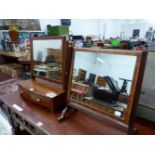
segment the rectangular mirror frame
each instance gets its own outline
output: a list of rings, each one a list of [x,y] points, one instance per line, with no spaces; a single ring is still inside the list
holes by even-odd
[[[31,72],[32,78],[38,78],[46,80],[57,84],[62,85],[63,89],[65,89],[65,87],[66,83],[65,85],[66,78],[65,80],[66,75],[65,77],[66,73],[66,54],[67,46],[66,37],[62,36],[63,37],[36,37],[31,39]],[[35,75],[34,76],[33,68],[34,70],[34,65],[33,50],[33,41],[36,40],[55,40],[57,39],[61,39],[62,41],[62,70],[61,77],[61,81],[50,79]]]
[[[110,49],[106,49],[86,48],[77,48],[75,49],[74,49],[72,58],[70,74],[69,80],[68,99],[68,105],[74,108],[87,113],[105,122],[109,122],[125,131],[126,133],[131,134],[134,132],[134,125],[135,119],[136,109],[141,91],[141,87],[144,73],[145,65],[147,57],[147,51],[134,51],[122,50]],[[132,86],[131,84],[131,89],[128,102],[128,105],[124,119],[118,119],[115,117],[110,116],[106,114],[101,113],[93,109],[87,107],[83,105],[78,104],[73,101],[74,100],[70,98],[71,92],[72,78],[74,63],[75,56],[75,52],[87,52],[111,54],[123,55],[136,56],[137,58],[134,72]]]

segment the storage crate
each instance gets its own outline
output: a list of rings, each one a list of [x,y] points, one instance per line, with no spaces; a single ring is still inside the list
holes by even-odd
[[[64,25],[62,26],[55,26],[47,25],[48,35],[53,36],[64,35],[69,34],[69,26]]]
[[[6,65],[0,65],[0,70],[3,74],[4,73],[8,75],[12,75],[11,74],[9,67]]]
[[[23,69],[22,65],[16,64],[7,64],[3,65],[0,65],[0,70],[1,72],[11,76],[11,77],[16,78],[21,77],[23,73]]]

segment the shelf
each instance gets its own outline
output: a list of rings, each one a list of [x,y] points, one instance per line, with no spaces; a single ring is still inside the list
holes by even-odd
[[[27,30],[20,30],[17,32],[45,32],[43,31],[39,31],[31,30],[33,31]],[[9,32],[9,30],[0,30],[0,32]]]

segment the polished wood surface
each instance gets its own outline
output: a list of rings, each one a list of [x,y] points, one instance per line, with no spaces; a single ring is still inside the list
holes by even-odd
[[[155,122],[153,122],[143,119],[139,117],[137,117],[136,120],[135,126],[137,129],[137,130],[136,134],[139,135],[155,135]]]
[[[73,135],[73,134],[78,135],[90,135],[94,134],[99,135],[121,135],[126,133],[124,132],[123,132],[119,129],[113,126],[108,123],[104,123],[95,118],[88,115],[79,111],[76,112],[72,114],[72,116],[67,119],[63,122],[58,122],[57,117],[61,114],[59,113],[55,114],[51,114],[48,110],[40,107],[24,100],[20,97],[20,96],[17,91],[11,95],[3,96],[3,98],[1,97],[5,102],[4,104],[11,108],[13,112],[19,113],[17,114],[21,116],[21,118],[26,120],[32,125],[42,134],[62,135],[66,134]],[[146,120],[137,117],[136,121],[135,126],[137,129],[135,134],[138,135],[154,135],[155,133],[155,124],[154,122],[150,122]],[[15,103],[24,109],[22,112],[20,112],[13,108],[12,105],[15,104]],[[37,121],[38,122],[42,122],[44,126],[40,127],[36,126]],[[31,133],[31,130],[27,132]]]
[[[129,123],[129,132],[130,134],[133,130],[133,127],[135,122],[136,110],[139,100],[139,99],[141,92],[142,85],[144,74],[147,57],[147,54],[149,54],[145,51],[141,51],[139,56],[137,56],[137,60],[135,69],[133,79],[133,83],[131,88],[131,92],[130,96],[133,96],[129,99],[131,99],[130,103],[132,103],[128,105],[129,110],[127,111],[127,115],[129,115],[128,119]]]
[[[34,103],[38,104],[39,105],[47,108],[53,113],[63,108],[66,102],[66,94],[64,90],[60,88],[52,86],[50,82],[48,81],[34,79],[30,79],[28,80],[27,80],[19,82],[19,91],[22,97],[23,97],[29,100]]]
[[[42,126],[41,132],[42,130],[44,134],[96,134],[124,134],[123,132],[116,128],[111,126],[111,125],[102,122],[90,116],[79,111],[76,112],[70,117],[65,121],[61,123],[58,122],[57,118],[60,114],[59,113],[55,114],[51,114],[48,110],[33,104],[30,102],[24,101],[16,91],[16,93],[11,95],[11,99],[9,94],[5,97],[3,97],[4,102],[7,98],[7,102],[3,103],[9,107],[11,107],[12,111],[16,111],[20,115],[28,120],[31,124],[35,125],[36,122],[41,121],[46,124]],[[140,135],[155,135],[155,122],[151,122],[140,118],[137,118],[135,124],[135,128],[136,126],[137,130],[135,134]],[[2,82],[6,81],[12,77],[10,77],[2,73],[0,73],[0,82]],[[20,105],[18,106],[22,106],[24,110],[23,112],[19,112],[11,106],[16,103]],[[46,131],[46,127],[47,129],[49,125],[50,126],[47,132]],[[11,100],[12,98],[16,98],[15,100]],[[25,132],[21,134],[28,134]],[[47,123],[46,121],[47,118]]]
[[[75,50],[79,52],[85,51],[86,52],[93,52],[93,54],[95,50],[96,53],[103,53],[116,54],[120,54],[123,55],[121,54],[130,55],[136,56],[141,55],[141,51],[133,50],[132,51],[130,50],[116,49],[102,49],[94,47],[90,48],[76,48]]]
[[[57,94],[55,95],[58,95],[63,92],[64,92],[63,89],[57,88],[58,87],[53,87],[53,85],[49,82],[47,80],[46,84],[43,79],[42,82],[40,79],[40,81],[36,79],[31,79],[27,80],[24,80],[20,82],[19,81],[19,85],[23,85],[21,86],[27,89],[33,88],[35,90],[39,92],[43,95],[46,96],[46,93],[53,92]]]
[[[6,105],[14,112],[18,114],[21,118],[26,120],[28,122],[43,134],[75,134],[79,135],[86,134],[84,135],[95,134],[125,134],[125,132],[114,126],[113,126],[107,122],[108,123],[103,123],[103,122],[96,119],[79,111],[72,114],[72,116],[67,119],[63,122],[60,123],[57,118],[60,114],[60,113],[55,114],[51,114],[48,110],[42,107],[35,105],[28,101],[23,99],[18,92],[14,92],[16,93],[9,94],[3,95],[5,96],[0,97],[1,101]],[[24,110],[20,112],[17,110],[12,106],[15,104],[22,108]],[[43,122],[43,125],[39,127],[39,126],[35,125],[39,122]]]

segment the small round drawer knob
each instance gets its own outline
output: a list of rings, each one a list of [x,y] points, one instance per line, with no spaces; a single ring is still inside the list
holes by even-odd
[[[37,102],[40,102],[40,100],[41,99],[37,98]]]
[[[21,90],[20,93],[21,94],[24,92]]]

